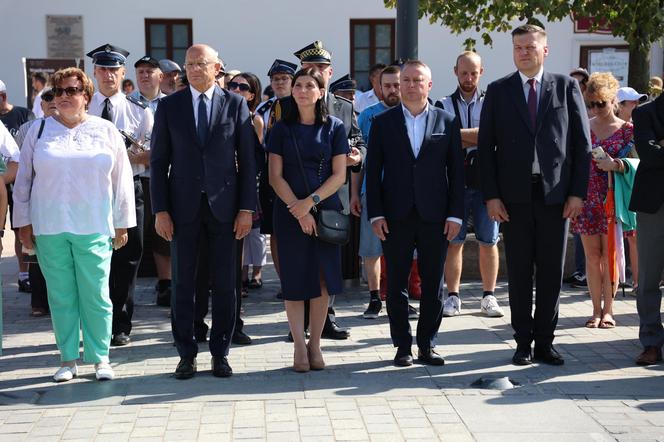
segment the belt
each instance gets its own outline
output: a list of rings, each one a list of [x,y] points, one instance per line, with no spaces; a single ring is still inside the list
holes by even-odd
[[[534,184],[538,184],[542,182],[542,175],[540,174],[532,174],[531,177],[531,183]]]
[[[133,178],[134,181],[140,181],[141,177],[140,175],[134,175]]]

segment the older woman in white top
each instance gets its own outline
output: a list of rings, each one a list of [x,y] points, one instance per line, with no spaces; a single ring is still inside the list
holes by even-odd
[[[111,380],[114,375],[109,362],[109,348],[111,336],[112,308],[108,288],[112,249],[122,247],[127,241],[126,228],[136,226],[132,172],[122,137],[112,123],[87,114],[87,106],[93,94],[93,84],[82,70],[68,68],[57,72],[52,78],[58,114],[32,126],[21,148],[20,165],[14,189],[15,221],[23,245],[28,248],[34,247],[48,286],[48,296],[56,342],[61,353],[61,366],[54,376],[56,382],[69,380],[77,375],[80,328],[83,334],[84,361],[94,363],[97,380]]]

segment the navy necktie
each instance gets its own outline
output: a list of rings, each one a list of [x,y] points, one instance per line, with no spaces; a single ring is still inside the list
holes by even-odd
[[[101,118],[106,119],[104,120],[112,121],[111,117],[110,116],[110,100],[111,99],[107,98],[104,101],[104,106],[101,114]]]
[[[208,130],[208,119],[206,105],[205,101],[206,97],[203,93],[199,97],[198,111],[197,132],[198,140],[201,145],[205,144],[206,139]]]
[[[530,87],[528,94],[528,98],[527,103],[529,112],[531,119],[532,127],[534,128],[536,127],[537,109],[537,96],[535,86],[536,88],[536,81],[533,77],[527,81],[529,83]]]

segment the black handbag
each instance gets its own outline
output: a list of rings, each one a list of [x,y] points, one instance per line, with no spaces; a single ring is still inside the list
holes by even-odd
[[[337,210],[327,209],[319,209],[314,206],[311,211],[316,221],[317,238],[324,242],[336,245],[344,245],[348,243],[350,238],[350,221],[349,216],[344,214]],[[291,128],[288,129],[290,133],[307,193],[311,196],[311,191],[307,180],[302,161],[297,140]]]

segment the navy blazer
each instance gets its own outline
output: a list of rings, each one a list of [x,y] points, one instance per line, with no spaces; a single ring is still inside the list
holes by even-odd
[[[664,95],[661,95],[654,100],[641,106],[634,110],[633,117],[636,149],[640,159],[639,165],[636,172],[630,205],[630,210],[638,212],[655,213],[664,205],[664,148],[657,143],[664,139]]]
[[[246,99],[215,86],[212,102],[209,130],[206,142],[201,145],[198,140],[194,117],[191,91],[189,87],[162,99],[157,110],[151,139],[150,186],[153,213],[168,211],[175,225],[192,222],[198,213],[202,192],[206,193],[211,211],[219,222],[233,222],[240,209],[256,210],[256,167],[254,153],[255,135]]]
[[[490,84],[486,92],[481,115],[478,140],[481,189],[485,200],[498,198],[507,203],[530,203],[532,195],[532,165],[536,148],[541,172],[546,205],[563,204],[570,195],[586,199],[590,166],[590,155],[591,145],[589,124],[585,106],[578,83],[570,76],[543,72],[536,123],[536,128],[532,125],[519,73],[515,72]]]
[[[464,171],[459,122],[455,115],[433,106],[429,106],[424,139],[417,158],[414,156],[409,139],[402,105],[398,105],[376,116],[371,125],[367,154],[366,177],[367,210],[369,219],[384,216],[388,221],[405,219],[414,208],[422,220],[429,222],[443,222],[449,217],[464,218]]]

